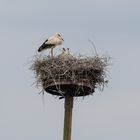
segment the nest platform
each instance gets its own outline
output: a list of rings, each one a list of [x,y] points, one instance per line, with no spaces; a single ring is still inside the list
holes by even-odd
[[[81,82],[83,83],[77,82],[78,83],[70,82],[57,82],[57,83],[49,85],[50,86],[44,87],[45,91],[53,95],[61,96],[65,96],[66,94],[70,94],[69,95],[74,97],[90,95],[94,92],[94,88],[89,86],[87,83]]]
[[[37,86],[40,86],[48,93],[59,96],[66,96],[67,93],[71,96],[76,97],[81,96],[85,96],[93,94],[95,90],[95,88],[99,88],[101,89],[107,83],[106,80],[106,68],[108,65],[108,58],[106,57],[100,57],[96,56],[92,57],[86,57],[86,58],[81,56],[77,57],[66,58],[62,58],[56,57],[52,59],[53,58],[45,57],[40,57],[36,56],[30,69],[34,71],[35,75],[36,81]]]

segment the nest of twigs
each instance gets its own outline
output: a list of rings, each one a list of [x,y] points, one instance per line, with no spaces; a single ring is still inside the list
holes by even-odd
[[[74,96],[81,96],[88,95],[93,93],[95,88],[103,89],[104,85],[107,83],[106,74],[108,63],[108,57],[98,57],[100,56],[86,57],[81,56],[75,57],[68,57],[67,59],[56,57],[55,58],[36,56],[30,68],[34,73],[35,74],[36,82],[37,86],[41,86],[43,89],[49,93],[56,95],[63,96],[67,93],[68,93]]]

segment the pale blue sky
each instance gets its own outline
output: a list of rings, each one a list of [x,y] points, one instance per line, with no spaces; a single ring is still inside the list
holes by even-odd
[[[108,87],[102,93],[97,89],[93,96],[86,97],[84,100],[80,99],[75,100],[74,106],[72,140],[80,139],[81,140],[89,139],[104,140],[140,140],[140,87],[139,80],[140,62],[139,64],[140,56],[140,1],[136,0],[79,0],[75,1],[55,0],[26,0],[22,1],[18,0],[0,0],[0,36],[1,40],[0,63],[1,67],[0,78],[1,89],[0,98],[0,139],[5,140],[47,140],[60,140],[63,136],[63,118],[64,104],[63,100],[59,100],[47,94],[45,97],[45,109],[43,108],[42,101],[42,96],[37,94],[40,90],[31,85],[34,81],[33,73],[28,70],[28,62],[36,52],[40,44],[48,37],[56,32],[60,32],[65,40],[63,47],[69,47],[73,53],[78,53],[91,55],[93,54],[91,45],[88,40],[89,39],[93,40],[100,55],[108,55],[114,58],[110,61],[114,64],[109,67],[109,75],[110,75]]]

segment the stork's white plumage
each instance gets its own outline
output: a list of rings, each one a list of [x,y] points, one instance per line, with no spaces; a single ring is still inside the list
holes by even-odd
[[[47,49],[51,49],[51,55],[53,58],[53,48],[55,48],[57,46],[62,44],[64,40],[63,39],[59,33],[56,33],[54,36],[50,37],[39,47],[38,52],[41,52]]]

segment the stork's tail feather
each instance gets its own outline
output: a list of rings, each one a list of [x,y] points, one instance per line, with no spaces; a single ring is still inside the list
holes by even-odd
[[[42,48],[41,50],[41,47],[39,47],[38,52],[41,52]]]
[[[39,47],[38,52],[40,52],[45,49],[46,49],[46,45],[44,44],[43,44]]]

